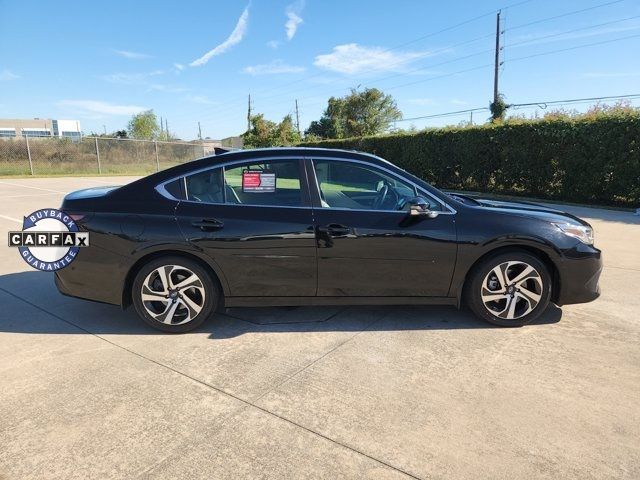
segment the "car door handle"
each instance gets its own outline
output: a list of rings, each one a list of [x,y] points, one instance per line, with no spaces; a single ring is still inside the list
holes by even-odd
[[[333,236],[341,236],[348,235],[352,230],[348,227],[343,225],[337,224],[331,224],[317,228],[320,233],[326,233]]]
[[[203,220],[192,222],[192,226],[196,227],[203,231],[214,231],[220,229],[224,226],[224,223],[216,219],[201,219]]]

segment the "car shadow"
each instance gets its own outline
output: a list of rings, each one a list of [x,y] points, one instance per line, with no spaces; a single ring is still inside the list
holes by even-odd
[[[498,328],[478,319],[468,310],[442,306],[345,306],[339,307],[281,307],[233,308],[217,313],[194,332],[207,333],[212,340],[228,339],[251,333],[322,332],[436,330],[479,329]],[[2,275],[0,279],[0,333],[55,334],[134,335],[167,335],[149,327],[137,317],[132,308],[123,311],[120,307],[67,297],[60,294],[54,286],[52,274],[31,271]],[[558,323],[562,316],[562,310],[552,304],[545,313],[525,328]]]

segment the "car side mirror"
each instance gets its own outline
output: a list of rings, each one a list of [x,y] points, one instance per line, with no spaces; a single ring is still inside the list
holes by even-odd
[[[417,197],[410,198],[404,201],[401,209],[406,210],[410,217],[420,217],[435,218],[438,216],[439,212],[430,209],[430,206],[428,202],[425,198],[420,196],[415,196]]]

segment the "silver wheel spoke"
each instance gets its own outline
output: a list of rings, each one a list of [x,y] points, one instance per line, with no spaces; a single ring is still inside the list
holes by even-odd
[[[512,297],[510,300],[508,310],[506,317],[506,318],[511,319],[515,318],[515,310],[517,303],[517,297]]]
[[[179,305],[179,304],[176,300],[175,302],[169,303],[166,308],[164,312],[157,316],[156,315],[156,319],[161,322],[167,324],[171,324],[174,315]]]
[[[169,289],[173,287],[171,282],[171,278],[170,276],[174,266],[166,266],[159,268],[156,270],[163,285],[164,291],[168,291]]]
[[[506,282],[505,274],[502,268],[501,269],[502,265],[497,265],[492,271],[496,276],[500,286],[501,290],[505,290],[507,285],[507,280]]]
[[[525,279],[533,272],[535,272],[534,268],[532,266],[528,265],[524,270],[513,279],[509,282],[512,283],[517,284]]]
[[[482,299],[485,303],[488,302],[497,301],[505,299],[507,299],[510,297],[505,293],[496,293],[490,292],[492,293],[484,294],[482,295]]]
[[[166,295],[160,293],[154,292],[145,293],[143,292],[141,296],[142,301],[154,301],[166,303],[170,300],[164,296]]]
[[[185,294],[182,298],[181,300],[190,312],[190,314],[194,316],[198,314],[201,310],[202,306],[193,301],[189,296]]]
[[[532,307],[535,308],[535,307],[539,302],[541,297],[542,296],[525,288],[521,287],[518,293],[520,297],[533,304]]]
[[[174,288],[185,288],[193,286],[200,287],[202,287],[202,284],[199,278],[194,274],[191,275],[178,283],[174,285]]]

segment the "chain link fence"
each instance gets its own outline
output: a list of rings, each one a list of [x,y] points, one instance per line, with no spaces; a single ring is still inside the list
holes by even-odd
[[[118,174],[141,175],[148,174],[202,157],[214,152],[199,142],[172,142],[96,137],[83,137],[78,140],[51,138],[23,137],[25,138],[0,138],[0,176],[21,175],[39,175]]]

